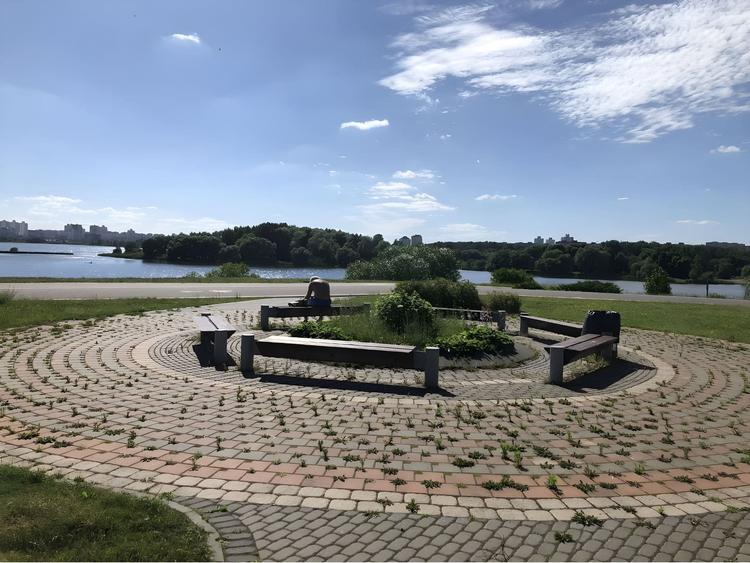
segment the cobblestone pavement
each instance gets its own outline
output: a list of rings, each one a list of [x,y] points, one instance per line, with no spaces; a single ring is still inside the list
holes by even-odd
[[[750,346],[629,329],[622,334],[622,359],[611,366],[580,363],[567,367],[565,387],[544,384],[547,360],[538,340],[518,339],[519,349],[528,348],[535,357],[509,367],[441,370],[442,393],[424,394],[417,372],[363,369],[256,358],[257,377],[246,379],[231,365],[226,372],[199,366],[193,351],[195,310],[180,310],[8,332],[0,335],[0,461],[35,466],[111,487],[169,495],[198,508],[227,537],[226,557],[277,559],[423,559],[582,558],[747,559],[747,510],[750,505],[749,384]],[[254,325],[259,301],[211,306],[243,330]],[[229,348],[238,357],[236,337]]]

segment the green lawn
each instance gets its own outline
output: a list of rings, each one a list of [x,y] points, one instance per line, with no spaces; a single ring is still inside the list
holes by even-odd
[[[750,343],[750,307],[719,304],[690,304],[578,299],[522,297],[522,310],[532,315],[580,323],[588,310],[613,310],[621,313],[623,326],[637,328],[722,339],[737,342]]]
[[[237,300],[233,298],[134,298],[130,299],[61,300],[14,299],[4,302],[0,298],[0,330],[12,328],[52,324],[60,321],[99,318],[125,313],[138,314],[148,311],[223,303]]]
[[[183,514],[172,509],[158,499],[137,497],[109,491],[82,483],[68,482],[30,470],[0,465],[0,560],[9,561],[179,561],[207,560],[211,555],[206,539],[206,532],[195,525]]]

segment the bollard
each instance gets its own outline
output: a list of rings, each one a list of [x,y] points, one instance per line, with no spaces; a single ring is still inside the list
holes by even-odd
[[[213,338],[213,357],[215,366],[220,366],[227,363],[227,332],[223,331],[215,331]]]
[[[496,321],[498,330],[504,331],[506,328],[506,312],[503,310],[499,310],[494,312],[493,316],[495,321]]]
[[[262,331],[269,331],[269,305],[261,305],[260,312],[260,324]]]
[[[520,315],[520,325],[519,334],[523,336],[528,336],[528,322],[524,315]]]
[[[550,383],[557,385],[562,384],[563,380],[564,353],[564,349],[560,348],[550,347],[549,351],[550,363]]]
[[[241,335],[241,349],[240,370],[246,377],[253,373],[254,343],[254,335],[245,333]]]
[[[439,388],[439,347],[426,347],[425,352],[425,385],[426,389],[434,390]]]

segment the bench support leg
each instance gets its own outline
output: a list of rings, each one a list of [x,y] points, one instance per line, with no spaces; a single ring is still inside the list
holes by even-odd
[[[495,321],[497,325],[498,330],[504,331],[506,328],[506,312],[501,310],[494,312]]]
[[[563,380],[564,350],[557,348],[552,348],[549,350],[550,360],[550,383],[558,385],[562,384]]]
[[[427,347],[425,351],[425,389],[437,389],[439,386],[439,347]]]
[[[269,331],[269,305],[261,305],[260,312],[260,324],[262,331]]]
[[[610,362],[614,361],[617,357],[617,344],[612,344],[611,346],[603,349],[601,353],[602,357],[605,361]]]
[[[254,334],[241,334],[241,351],[240,370],[246,377],[253,374],[254,344]]]
[[[528,336],[528,323],[525,317],[521,316],[520,319],[520,327],[519,334],[523,336]]]
[[[225,364],[227,361],[227,332],[215,332],[214,337],[213,353],[214,365],[219,366]]]

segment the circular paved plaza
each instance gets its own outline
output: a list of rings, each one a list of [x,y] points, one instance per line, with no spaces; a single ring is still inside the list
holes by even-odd
[[[0,335],[0,453],[3,463],[32,465],[108,487],[166,495],[199,511],[223,535],[226,558],[299,559],[721,559],[749,557],[750,495],[750,346],[629,329],[623,332],[620,359],[611,366],[579,363],[566,367],[566,384],[560,387],[544,384],[548,364],[542,332],[516,342],[528,352],[520,363],[504,367],[440,369],[441,393],[424,394],[420,372],[327,365],[255,357],[255,377],[244,378],[234,365],[223,371],[201,366],[195,350],[194,310],[180,310],[8,332]],[[260,301],[211,306],[241,330],[253,329]],[[230,353],[239,359],[239,337],[230,339]]]

